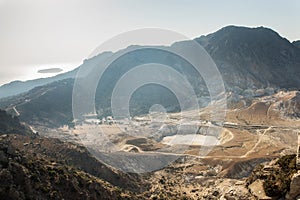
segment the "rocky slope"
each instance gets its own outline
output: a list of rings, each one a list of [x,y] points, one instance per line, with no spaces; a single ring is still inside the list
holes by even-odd
[[[138,177],[115,171],[102,164],[90,155],[85,148],[71,143],[64,143],[57,139],[46,138],[38,136],[6,135],[0,135],[0,195],[6,199],[105,199],[138,199],[136,192],[143,190],[143,186],[140,181],[137,188]]]
[[[3,110],[0,110],[0,134],[15,134],[13,133],[22,134],[31,134],[31,132],[28,127],[25,126],[21,124],[18,118],[19,117],[14,117],[8,114]]]
[[[284,126],[291,127],[299,125],[300,109],[299,105],[300,101],[299,95],[299,91],[280,91],[269,96],[266,94],[260,97],[252,98],[246,98],[240,95],[232,95],[228,98],[232,101],[234,101],[234,103],[229,102],[228,107],[232,109],[228,111],[227,115],[228,121],[236,122],[240,124],[250,124],[273,125],[279,125]]]
[[[88,151],[83,147],[72,143],[63,142],[57,139],[47,138],[36,135],[19,122],[17,117],[13,117],[9,115],[4,111],[0,111],[0,116],[1,120],[0,127],[0,199],[140,199],[135,193],[143,190],[148,187],[142,183],[136,175],[125,174],[112,169],[106,166],[90,155]]]
[[[48,127],[59,126],[65,124],[70,124],[72,121],[72,95],[73,79],[65,79],[63,80],[42,86],[37,87],[31,90],[27,93],[8,98],[0,103],[2,107],[6,108],[6,111],[13,115],[21,114],[19,115],[20,120],[32,125],[45,125],[45,123]]]
[[[279,109],[283,110],[285,116],[292,118],[299,119],[300,117],[300,93],[298,92],[296,92],[295,95],[285,101],[282,102]]]

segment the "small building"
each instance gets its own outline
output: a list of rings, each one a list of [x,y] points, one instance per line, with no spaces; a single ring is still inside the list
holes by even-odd
[[[91,113],[89,114],[84,115],[84,122],[88,124],[99,124],[100,122],[101,121],[97,118],[97,114]]]

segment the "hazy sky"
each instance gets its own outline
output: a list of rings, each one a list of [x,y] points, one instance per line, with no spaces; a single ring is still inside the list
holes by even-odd
[[[104,41],[120,33],[139,28],[152,27],[168,29],[181,33],[191,38],[210,33],[215,31],[226,25],[235,25],[256,27],[261,26],[270,27],[291,41],[300,39],[300,28],[299,24],[300,14],[300,1],[296,0],[225,0],[210,0],[204,1],[196,0],[78,0],[0,0],[0,85],[17,79],[24,80],[40,77],[49,76],[49,74],[38,74],[38,70],[55,67],[67,70],[77,67],[94,49]]]

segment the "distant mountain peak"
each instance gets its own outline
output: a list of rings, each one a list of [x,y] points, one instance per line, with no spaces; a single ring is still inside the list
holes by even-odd
[[[231,41],[231,42],[235,43],[232,45],[237,45],[240,43],[248,43],[250,44],[254,42],[259,42],[268,43],[276,41],[281,41],[286,43],[290,43],[288,40],[282,37],[275,31],[269,28],[263,27],[264,26],[258,27],[254,27],[254,28],[238,26],[231,25],[223,28],[213,33],[194,39],[197,41],[201,43],[202,45],[207,43],[206,39],[207,40],[210,40],[213,44],[213,42],[220,43],[218,42],[223,41],[227,43]]]
[[[251,27],[239,26],[233,25],[230,25],[226,26],[217,31],[217,32],[220,31],[229,31],[240,30],[245,31],[249,30],[247,31],[252,30],[256,31],[259,30],[270,31],[276,33],[273,29],[266,27],[262,26],[256,27]]]

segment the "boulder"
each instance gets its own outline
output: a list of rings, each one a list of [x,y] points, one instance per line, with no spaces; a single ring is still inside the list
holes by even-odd
[[[286,200],[291,200],[300,199],[300,171],[298,171],[298,172],[294,174],[291,180],[290,189],[290,190],[286,196]]]

